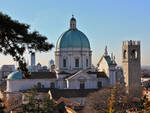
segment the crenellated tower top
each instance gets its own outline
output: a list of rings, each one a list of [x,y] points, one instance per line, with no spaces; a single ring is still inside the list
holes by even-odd
[[[135,41],[132,40],[128,41],[123,41],[122,44],[123,46],[136,45],[140,45],[140,41]]]

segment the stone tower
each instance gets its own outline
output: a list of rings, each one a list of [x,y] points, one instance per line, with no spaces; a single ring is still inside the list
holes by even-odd
[[[35,53],[31,53],[31,66],[35,66]]]
[[[135,97],[140,97],[141,95],[141,86],[140,88],[141,84],[141,60],[140,45],[140,41],[135,41],[129,40],[131,41],[123,41],[122,46],[122,61],[123,73],[125,80],[124,80],[127,87],[127,91],[129,94],[130,95],[137,96]]]

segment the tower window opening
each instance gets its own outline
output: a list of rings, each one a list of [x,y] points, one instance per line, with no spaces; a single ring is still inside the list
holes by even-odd
[[[137,59],[138,55],[137,56],[137,52],[134,48],[134,50],[132,50],[131,55],[132,59]]]
[[[79,67],[79,59],[75,59],[75,67]]]
[[[63,59],[63,67],[66,67],[66,59]]]
[[[123,53],[123,58],[126,59],[127,57],[127,51],[125,49]]]

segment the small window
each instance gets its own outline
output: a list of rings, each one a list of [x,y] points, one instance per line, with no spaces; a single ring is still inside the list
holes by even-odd
[[[102,88],[102,82],[100,81],[97,82],[97,87],[100,88]]]
[[[80,83],[80,89],[85,89],[85,84],[84,83]]]
[[[50,84],[50,88],[55,88],[55,84],[53,82],[51,83]]]
[[[86,59],[86,67],[88,67],[88,59]]]
[[[42,88],[44,88],[44,85],[42,85]]]
[[[66,59],[63,59],[63,67],[66,67]]]
[[[37,88],[41,88],[41,83],[39,81],[37,84]]]
[[[79,59],[75,59],[75,67],[79,67]]]

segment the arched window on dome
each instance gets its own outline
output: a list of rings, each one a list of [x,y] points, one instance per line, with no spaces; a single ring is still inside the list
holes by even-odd
[[[66,59],[64,57],[63,62],[63,67],[66,67]]]
[[[79,67],[79,58],[75,58],[75,67]]]

